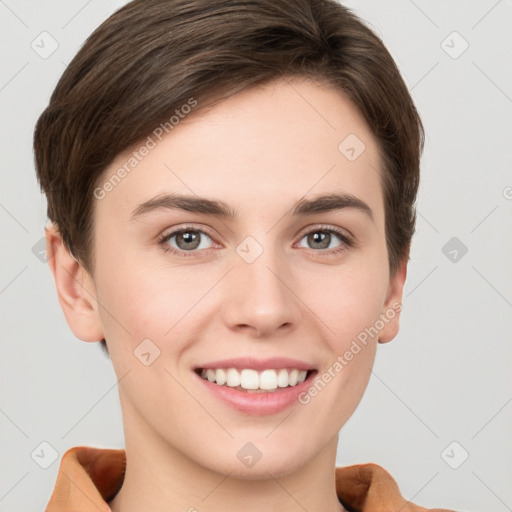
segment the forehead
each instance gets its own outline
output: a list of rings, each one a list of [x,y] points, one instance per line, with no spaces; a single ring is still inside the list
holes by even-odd
[[[383,207],[378,148],[374,137],[356,108],[341,91],[328,84],[301,79],[279,80],[243,91],[210,108],[201,110],[201,105],[172,124],[160,139],[153,134],[138,145],[119,155],[103,174],[99,186],[103,185],[122,168],[127,170],[97,205],[97,216],[108,207],[108,215],[126,221],[136,206],[156,195],[174,192],[222,199],[247,216],[256,209],[279,215],[279,203],[286,207],[302,197],[329,192],[350,193],[370,203],[378,216]]]

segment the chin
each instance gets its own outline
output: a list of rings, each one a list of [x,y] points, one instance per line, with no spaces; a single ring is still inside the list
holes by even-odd
[[[236,448],[228,447],[215,454],[210,454],[214,457],[202,465],[209,469],[242,480],[266,480],[272,477],[277,478],[287,477],[298,470],[316,455],[313,446],[307,447],[298,439],[294,444],[288,443],[283,449],[283,444],[278,442],[270,442],[262,443],[246,441],[242,443],[236,442]]]

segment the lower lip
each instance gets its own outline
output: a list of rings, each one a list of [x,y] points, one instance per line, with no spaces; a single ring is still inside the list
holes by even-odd
[[[295,386],[290,386],[267,392],[249,392],[243,391],[223,385],[222,386],[211,382],[194,373],[212,394],[238,411],[251,415],[260,416],[275,414],[285,410],[295,404],[299,403],[298,399],[298,395],[309,388],[313,379],[317,372],[313,370],[305,381]]]

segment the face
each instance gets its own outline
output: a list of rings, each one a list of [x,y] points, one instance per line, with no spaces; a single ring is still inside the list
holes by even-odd
[[[388,341],[396,334],[404,271],[389,276],[380,163],[376,141],[355,108],[339,90],[304,80],[280,81],[243,92],[196,116],[193,111],[157,142],[124,177],[95,202],[95,269],[89,285],[99,305],[94,313],[96,325],[106,339],[117,376],[127,441],[175,453],[203,467],[251,478],[289,474],[333,447],[339,431],[358,405],[368,383],[378,341]],[[133,156],[131,151],[120,155],[104,173],[102,185]],[[231,215],[220,215],[219,204],[196,202],[200,199],[221,203]],[[331,201],[318,201],[321,196],[335,196]],[[189,200],[176,201],[179,195],[189,196]],[[251,467],[250,458],[262,458]]]

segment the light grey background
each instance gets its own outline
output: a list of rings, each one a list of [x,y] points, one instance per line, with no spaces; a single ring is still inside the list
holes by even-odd
[[[386,468],[397,481],[405,498],[428,508],[444,507],[462,511],[512,511],[512,371],[512,170],[512,70],[511,0],[461,1],[345,1],[380,34],[398,64],[424,121],[427,135],[418,208],[418,221],[404,297],[401,331],[392,343],[379,346],[374,372],[360,406],[341,432],[337,465],[374,462]],[[124,448],[121,414],[114,371],[97,344],[81,342],[73,337],[61,312],[49,267],[36,256],[46,220],[46,204],[36,183],[31,146],[33,127],[65,67],[94,28],[125,1],[54,1],[0,0],[0,35],[3,53],[0,74],[1,163],[0,218],[2,237],[0,275],[1,336],[0,381],[0,511],[42,511],[51,496],[62,453],[74,445]],[[44,59],[31,48],[32,41],[51,50],[51,40],[40,35],[45,30],[59,45],[53,54]],[[49,443],[59,455],[51,465],[51,449],[42,442]]]

